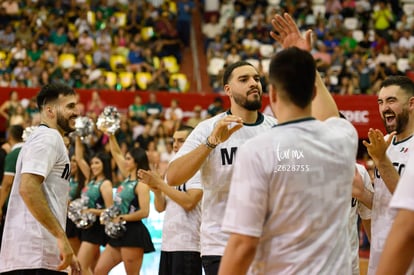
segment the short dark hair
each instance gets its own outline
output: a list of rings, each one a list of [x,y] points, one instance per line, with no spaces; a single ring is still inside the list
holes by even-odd
[[[308,52],[295,47],[290,47],[278,53],[272,59],[269,68],[269,83],[283,90],[279,92],[285,93],[287,98],[294,104],[301,108],[305,108],[312,100],[314,92],[316,73],[316,65],[313,56]]]
[[[188,125],[181,125],[178,129],[177,131],[187,131],[188,133],[188,134],[192,132],[194,129],[194,128]]]
[[[54,83],[50,84],[47,84],[44,86],[42,88],[39,92],[36,98],[37,104],[40,111],[42,110],[44,105],[49,102],[55,100],[61,95],[67,96],[68,95],[75,95],[76,93],[73,88],[67,85],[59,83]]]
[[[23,134],[24,130],[22,126],[20,125],[11,125],[8,129],[8,133],[14,140],[18,142],[22,142],[23,140]]]
[[[406,94],[410,96],[414,96],[414,84],[412,80],[408,77],[406,76],[397,75],[393,76],[389,76],[382,82],[381,87],[386,87],[394,85],[399,86]]]
[[[232,73],[236,68],[244,66],[250,66],[254,67],[251,63],[244,61],[240,61],[233,63],[227,66],[224,72],[223,77],[223,86],[227,84],[228,84],[230,78]]]

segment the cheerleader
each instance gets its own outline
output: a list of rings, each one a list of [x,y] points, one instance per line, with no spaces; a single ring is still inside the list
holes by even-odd
[[[146,227],[141,220],[149,216],[150,196],[148,186],[139,182],[137,178],[137,173],[138,169],[149,169],[148,159],[145,150],[141,148],[136,148],[130,149],[124,157],[114,135],[110,135],[110,147],[112,155],[115,160],[120,171],[125,179],[117,189],[115,203],[120,209],[121,214],[114,219],[113,222],[125,221],[126,230],[122,236],[118,238],[110,238],[103,253],[100,257],[95,269],[95,275],[108,274],[110,270],[122,261],[124,265],[127,274],[139,274],[142,263],[144,253],[147,253],[155,251],[150,235]]]
[[[82,269],[82,274],[87,275],[91,274],[100,255],[100,245],[106,245],[108,239],[104,230],[104,226],[100,224],[99,217],[102,212],[113,204],[112,179],[112,171],[110,163],[110,158],[108,154],[101,152],[98,153],[91,158],[89,166],[84,158],[83,149],[81,145],[81,141],[78,136],[76,140],[75,152],[76,160],[80,169],[83,171],[87,171],[87,177],[91,179],[88,184],[83,188],[81,196],[88,199],[88,209],[83,211],[96,215],[96,221],[89,228],[81,230],[81,243],[78,256]]]

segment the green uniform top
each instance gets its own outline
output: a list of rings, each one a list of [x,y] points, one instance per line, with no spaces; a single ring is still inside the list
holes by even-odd
[[[105,206],[102,195],[100,191],[100,186],[102,185],[103,181],[103,180],[96,182],[95,180],[91,180],[85,187],[82,192],[82,196],[86,196],[89,200],[88,201],[88,208],[102,209],[106,207]]]
[[[117,189],[116,194],[115,203],[120,207],[121,213],[122,214],[126,214],[134,212],[139,208],[138,198],[135,192],[135,188],[137,184],[137,180],[131,180],[128,178],[121,183]]]

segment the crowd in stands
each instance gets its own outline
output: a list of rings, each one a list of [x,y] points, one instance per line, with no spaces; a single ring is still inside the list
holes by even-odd
[[[414,16],[414,6],[410,1],[384,0],[295,0],[275,0],[261,1],[239,0],[223,0],[216,6],[215,10],[210,10],[203,26],[203,33],[206,38],[205,49],[208,59],[208,71],[214,90],[218,92],[222,90],[220,80],[223,69],[226,65],[241,59],[249,61],[256,66],[263,75],[262,80],[263,85],[266,89],[268,63],[272,54],[281,48],[267,35],[271,29],[271,21],[274,14],[285,12],[293,15],[301,30],[313,29],[314,48],[312,53],[317,62],[318,68],[324,77],[329,90],[333,93],[342,95],[359,94],[376,94],[382,80],[389,75],[410,74],[414,67],[414,56],[413,52],[414,42],[413,30]]]
[[[181,84],[181,80],[185,75],[180,74],[181,50],[188,41],[188,35],[175,25],[188,11],[184,10],[182,4],[171,1],[126,1],[94,0],[88,1],[76,0],[32,1],[2,0],[0,4],[0,87],[39,87],[51,82],[62,82],[76,88],[103,90],[104,89],[133,91],[138,90],[159,90],[179,92],[189,88]]]
[[[0,6],[0,87],[38,87],[54,81],[62,82],[76,88],[103,90],[134,91],[144,90],[181,92],[189,89],[187,76],[180,72],[183,48],[190,45],[190,31],[192,15],[197,6],[194,1],[186,0],[175,1],[169,0],[152,1],[98,0],[85,1],[81,0],[33,1],[2,0]],[[203,41],[199,41],[204,49],[207,59],[210,82],[215,92],[222,92],[221,75],[225,66],[240,59],[247,60],[257,67],[262,76],[263,88],[267,91],[267,72],[270,56],[281,48],[269,36],[272,18],[275,13],[290,12],[302,30],[313,29],[314,48],[312,52],[329,89],[336,94],[375,94],[382,80],[388,75],[412,73],[414,67],[412,50],[414,45],[413,26],[413,3],[394,0],[263,0],[259,1],[243,0],[200,1],[204,6],[202,27]]]

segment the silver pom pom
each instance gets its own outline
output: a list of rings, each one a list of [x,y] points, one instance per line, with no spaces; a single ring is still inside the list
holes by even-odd
[[[116,107],[112,106],[107,106],[98,118],[96,124],[99,130],[104,131],[102,132],[107,132],[110,134],[114,134],[120,127],[120,115]]]
[[[26,127],[23,132],[22,137],[23,141],[26,141],[28,138],[38,126],[28,126],[30,127]]]
[[[88,209],[88,199],[87,197],[83,197],[74,200],[70,202],[68,210],[68,218],[73,221],[78,228],[85,229],[91,227],[96,220],[96,215],[95,215],[91,213],[83,213],[83,209],[84,210]]]
[[[78,137],[79,136],[83,138],[92,135],[94,130],[94,124],[92,119],[88,117],[77,117],[75,121],[75,133]]]
[[[115,218],[121,214],[119,206],[115,205],[113,205],[105,210],[105,211],[101,213],[100,220],[101,224],[105,224],[105,232],[109,237],[114,238],[118,238],[122,236],[125,233],[126,229],[126,221],[113,222],[114,218]]]

